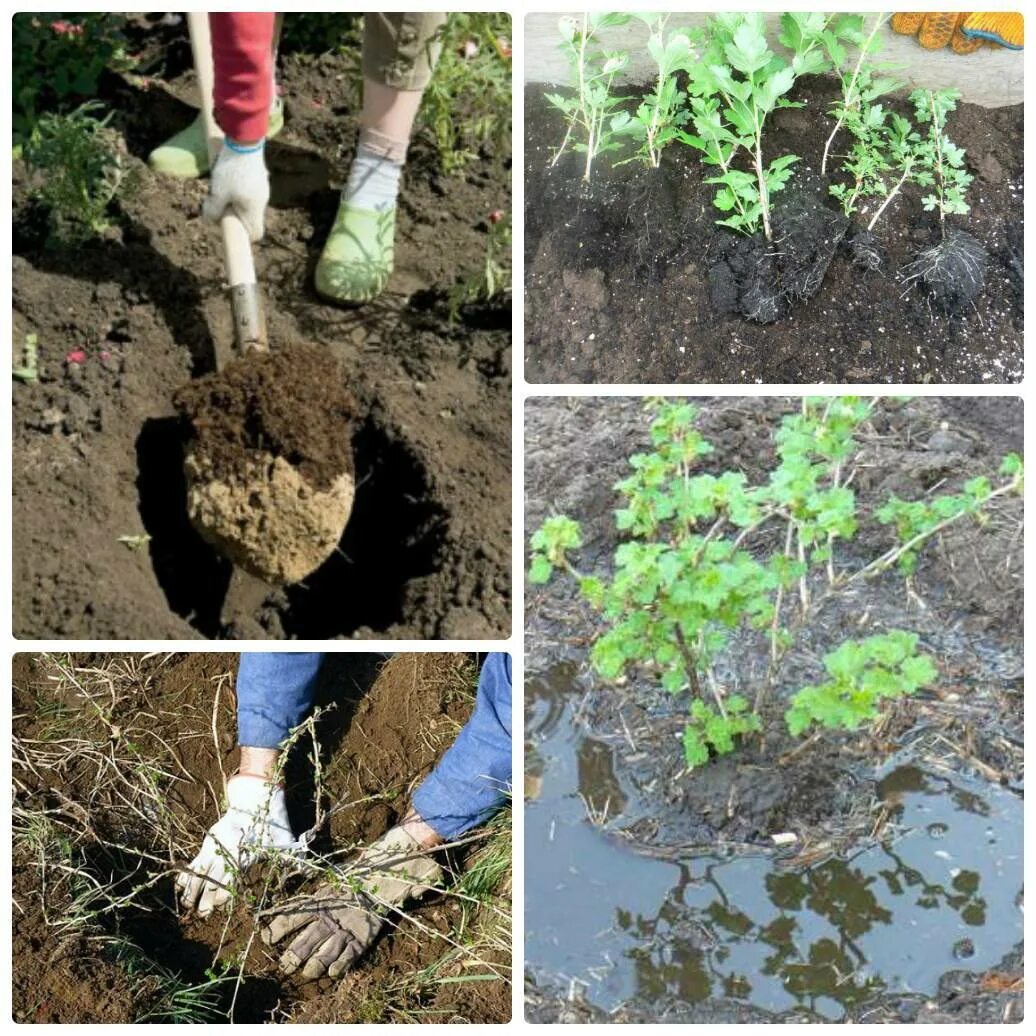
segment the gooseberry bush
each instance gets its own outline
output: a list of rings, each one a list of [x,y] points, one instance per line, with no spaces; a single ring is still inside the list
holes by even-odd
[[[683,400],[651,400],[651,449],[629,457],[630,474],[614,486],[623,503],[615,512],[615,525],[625,538],[615,551],[610,574],[583,573],[574,560],[583,542],[580,523],[565,515],[550,516],[531,538],[530,584],[544,584],[559,574],[572,578],[604,623],[589,652],[593,669],[611,681],[638,668],[651,673],[666,691],[688,699],[683,745],[687,765],[693,768],[734,749],[739,739],[761,730],[768,696],[779,681],[782,661],[822,604],[848,587],[892,569],[910,579],[924,544],[951,524],[968,519],[982,522],[994,498],[1023,491],[1023,464],[1017,454],[1006,457],[995,481],[986,475],[971,479],[959,493],[931,494],[919,502],[892,497],[871,513],[862,513],[852,486],[853,461],[859,450],[859,433],[870,417],[876,401],[857,397],[805,398],[799,411],[784,418],[775,432],[777,458],[773,469],[756,485],[740,471],[707,472],[701,466],[714,449],[697,427],[697,408]],[[890,630],[863,640],[847,640],[824,656],[824,681],[789,692],[783,720],[792,735],[828,729],[854,730],[877,717],[884,702],[913,693],[937,679],[934,662],[920,650],[917,633]],[[729,648],[735,632],[757,630],[768,658],[753,701],[723,689],[713,670],[718,660],[737,671]],[[850,562],[845,549],[866,521],[888,526],[893,542],[885,552],[864,562]]]

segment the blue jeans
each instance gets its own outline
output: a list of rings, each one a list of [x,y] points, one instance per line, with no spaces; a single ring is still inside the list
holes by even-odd
[[[452,840],[483,821],[505,798],[511,787],[511,710],[512,690],[511,659],[507,653],[489,653],[480,673],[475,708],[456,740],[415,793],[412,804],[420,816],[445,840]],[[316,676],[324,653],[286,652],[241,653],[237,682],[238,744],[250,747],[278,748],[291,730],[301,722],[312,703]]]

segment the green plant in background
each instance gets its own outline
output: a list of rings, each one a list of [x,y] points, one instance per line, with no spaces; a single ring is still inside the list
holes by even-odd
[[[457,173],[488,150],[499,156],[509,153],[512,125],[510,15],[498,12],[486,13],[454,12],[449,14],[438,38],[442,45],[442,52],[431,80],[423,95],[417,124],[432,135],[444,173]]]
[[[667,692],[690,695],[683,747],[689,766],[732,750],[736,738],[759,729],[766,697],[776,683],[784,657],[822,603],[853,584],[897,566],[908,577],[918,550],[935,534],[969,515],[980,521],[993,498],[1022,491],[1022,460],[1012,454],[1003,463],[1004,482],[995,488],[983,477],[969,482],[961,493],[927,497],[919,510],[907,510],[894,498],[872,515],[861,515],[847,474],[859,449],[858,434],[869,419],[876,401],[854,397],[804,399],[800,411],[784,417],[776,431],[777,463],[760,484],[751,486],[742,471],[710,473],[697,470],[713,449],[696,427],[697,409],[683,400],[652,400],[651,450],[630,456],[631,474],[615,486],[624,503],[615,513],[615,525],[627,538],[616,548],[610,578],[578,571],[570,557],[583,545],[580,524],[564,515],[549,517],[531,539],[530,584],[547,583],[558,570],[574,577],[584,597],[601,614],[605,628],[595,638],[589,657],[600,676],[614,680],[636,666],[652,672]],[[892,696],[878,667],[891,665],[903,688],[933,679],[919,661],[911,634],[895,632],[865,642],[865,649],[843,645],[829,656],[832,681],[793,701],[797,726],[807,707],[858,693],[860,709]],[[714,664],[728,649],[735,630],[756,631],[768,646],[768,667],[751,708],[740,695],[728,695],[714,675]],[[854,540],[862,520],[896,523],[897,544],[869,563],[854,569],[836,558],[837,544]],[[822,715],[798,726],[797,734],[812,722],[824,723]]]
[[[877,719],[882,702],[908,696],[937,680],[937,670],[931,658],[917,651],[918,637],[916,633],[894,630],[862,640],[848,640],[824,657],[824,666],[830,678],[820,685],[803,687],[792,696],[785,717],[790,734],[801,735],[815,725],[825,729],[854,730]]]
[[[14,144],[19,146],[29,139],[43,111],[60,112],[96,96],[101,78],[106,70],[127,71],[134,65],[127,53],[127,42],[123,31],[126,21],[125,14],[95,12],[70,14],[47,14],[17,13],[12,18],[12,87]]]
[[[12,374],[15,379],[27,383],[34,383],[38,381],[40,369],[39,362],[38,336],[34,333],[29,333],[25,335],[22,353],[21,364],[12,369]]]
[[[855,140],[841,168],[851,178],[849,183],[834,184],[829,189],[830,194],[839,199],[847,217],[855,211],[858,201],[865,197],[876,196],[884,199],[868,223],[867,230],[872,231],[890,204],[913,178],[920,159],[919,148],[921,138],[909,120],[893,112],[886,112],[881,105],[869,105],[844,123]]]
[[[51,114],[41,118],[24,148],[24,159],[39,181],[33,194],[48,210],[52,241],[61,244],[81,242],[102,233],[107,227],[106,213],[124,181],[126,171],[115,133],[108,128],[109,115],[102,119],[93,117],[103,109],[98,102],[89,102],[66,114]]]
[[[598,155],[619,148],[621,144],[612,128],[612,119],[619,115],[620,100],[610,93],[615,77],[628,64],[628,55],[624,52],[603,50],[598,41],[598,33],[604,29],[626,24],[630,18],[628,14],[609,12],[583,13],[579,22],[568,16],[560,18],[561,49],[568,59],[572,72],[574,96],[568,97],[558,94],[546,94],[545,99],[562,113],[566,120],[565,135],[550,164],[555,165],[568,148],[586,155],[583,178],[589,181],[594,160]]]
[[[636,157],[652,167],[658,168],[665,147],[679,136],[680,128],[690,117],[685,107],[686,95],[679,89],[676,73],[687,69],[695,60],[690,33],[682,29],[666,34],[665,30],[671,15],[661,13],[634,13],[650,30],[647,49],[657,66],[655,90],[644,97],[634,116],[619,111],[612,119],[611,128],[613,132],[631,137],[640,144]]]
[[[909,95],[914,106],[917,123],[928,126],[927,136],[923,136],[917,148],[917,168],[913,179],[919,186],[935,188],[933,192],[922,199],[926,212],[938,209],[941,229],[944,235],[946,214],[966,214],[971,210],[965,199],[966,191],[974,177],[964,169],[965,150],[953,144],[946,133],[946,120],[950,112],[954,111],[961,95],[958,89],[946,89],[938,91],[916,90]]]
[[[868,123],[867,113],[877,99],[897,89],[901,84],[892,78],[879,75],[873,67],[866,63],[869,56],[880,50],[882,38],[878,33],[891,16],[884,13],[876,13],[868,30],[854,22],[843,22],[843,37],[832,36],[825,44],[830,63],[841,84],[841,96],[829,112],[837,120],[825,144],[821,166],[821,175],[826,175],[828,158],[835,138],[844,124]],[[846,55],[843,41],[850,42],[858,48],[857,60],[851,72],[847,74],[844,67]]]
[[[771,199],[788,184],[799,157],[788,153],[764,162],[763,133],[767,117],[778,108],[800,106],[786,97],[800,75],[822,72],[830,66],[823,46],[846,35],[853,23],[844,16],[830,16],[817,12],[783,14],[779,41],[793,52],[790,60],[774,55],[767,42],[764,18],[761,14],[716,14],[707,24],[707,44],[702,60],[691,69],[689,92],[699,100],[691,107],[697,134],[684,134],[679,139],[703,153],[706,164],[719,165],[722,171],[705,182],[720,186],[713,203],[728,216],[717,223],[750,235],[762,230],[767,240],[772,240]],[[752,172],[734,167],[733,160],[739,151],[745,151],[751,160]]]
[[[510,295],[512,289],[511,278],[511,213],[498,210],[489,214],[486,248],[481,267],[476,273],[460,281],[450,292],[449,307],[451,324],[458,319],[461,308],[467,304],[490,303],[499,298]]]

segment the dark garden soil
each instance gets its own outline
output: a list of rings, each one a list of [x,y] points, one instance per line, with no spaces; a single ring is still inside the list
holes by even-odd
[[[279,948],[264,945],[246,908],[218,912],[206,921],[180,912],[174,899],[174,865],[190,862],[208,826],[218,818],[223,777],[237,766],[233,688],[238,655],[201,653],[148,658],[99,654],[71,656],[81,686],[97,691],[91,670],[105,674],[115,706],[111,716],[125,736],[105,747],[124,769],[142,761],[163,770],[162,795],[184,843],[168,844],[129,809],[111,809],[111,791],[87,756],[71,750],[57,765],[39,765],[32,753],[54,743],[55,722],[88,745],[100,731],[94,713],[45,656],[17,655],[14,668],[16,807],[20,817],[48,815],[70,838],[73,864],[91,881],[122,880],[124,892],[153,880],[132,904],[100,916],[89,929],[63,934],[55,926],[69,915],[69,886],[51,869],[46,888],[24,837],[15,835],[13,1012],[16,1022],[121,1023],[141,1020],[161,1007],[160,968],[184,985],[200,983],[223,966],[244,975],[234,1001],[233,980],[216,990],[209,1022],[227,1014],[236,1022],[508,1021],[510,1014],[510,958],[477,943],[477,934],[487,922],[482,908],[467,910],[450,894],[430,895],[393,917],[371,951],[342,981],[306,982],[278,971]],[[318,676],[317,704],[332,707],[316,723],[322,762],[323,805],[330,816],[312,843],[313,851],[345,861],[355,848],[377,838],[401,819],[413,788],[432,768],[470,714],[477,670],[470,655],[328,655]],[[289,762],[286,781],[293,827],[300,832],[314,825],[314,773],[306,736]],[[469,868],[477,843],[454,850],[448,865],[456,877]],[[114,938],[132,943],[135,968],[115,948]],[[491,971],[502,977],[479,982],[456,978]],[[116,845],[154,854],[150,861],[119,850]],[[497,892],[496,905],[506,902],[507,885]],[[479,959],[453,945],[462,940]],[[34,757],[34,771],[22,764]]]
[[[765,736],[688,774],[678,746],[687,704],[666,694],[644,673],[610,685],[587,672],[587,649],[601,626],[568,579],[529,589],[526,604],[526,669],[532,678],[570,665],[579,725],[586,737],[614,745],[614,775],[633,803],[605,831],[627,851],[675,862],[713,853],[773,853],[772,833],[793,831],[799,840],[788,865],[842,853],[874,836],[876,787],[881,765],[898,752],[935,753],[944,764],[1022,792],[1022,572],[1021,501],[1013,497],[983,526],[957,524],[927,547],[911,584],[890,573],[824,605],[786,661],[764,719]],[[626,475],[628,455],[650,447],[649,420],[638,399],[531,399],[526,406],[526,530],[534,531],[549,514],[568,514],[582,523],[584,544],[576,562],[583,573],[607,572],[621,536],[614,528],[615,482]],[[950,491],[977,474],[995,474],[1004,453],[1022,450],[1022,406],[1016,398],[931,398],[881,403],[864,434],[853,483],[861,513],[868,514],[892,493],[909,501],[936,489]],[[898,706],[868,734],[824,736],[804,749],[784,731],[782,695],[815,679],[820,657],[847,636],[896,627],[915,630],[940,667],[939,685]],[[752,482],[766,476],[775,459],[772,431],[780,416],[796,409],[794,399],[728,397],[701,399],[698,426],[715,448],[701,469],[713,473],[740,469]],[[1021,956],[1016,952],[987,977],[960,972],[945,975],[938,997],[872,1003],[866,1020],[1019,1020]],[[531,1020],[656,1020],[636,1015],[597,1018],[591,1005],[572,1003],[561,978],[556,989],[538,974],[528,999]],[[717,679],[751,698],[767,663],[758,642],[739,635],[716,669]],[[697,1006],[675,1011],[673,1022],[777,1020],[737,1002],[709,1002],[702,1013]],[[854,560],[874,558],[890,545],[887,529],[866,521],[852,548]]]
[[[908,289],[903,272],[922,250],[939,241],[938,215],[923,212],[920,187],[906,188],[874,228],[883,263],[875,272],[853,265],[853,243],[860,228],[847,226],[818,169],[832,122],[824,115],[835,93],[831,80],[810,76],[794,93],[806,107],[775,111],[766,128],[772,152],[800,155],[790,186],[775,198],[775,234],[784,244],[776,263],[785,282],[823,276],[818,291],[806,300],[777,306],[778,319],[764,323],[744,317],[747,312],[769,321],[776,314],[752,301],[752,275],[766,249],[714,224],[719,215],[695,152],[677,143],[666,149],[660,169],[647,169],[635,162],[609,168],[609,154],[599,158],[590,185],[581,182],[582,155],[566,155],[551,169],[550,162],[564,132],[561,117],[536,87],[526,90],[526,376],[533,383],[1001,383],[1021,381],[1023,312],[1023,106],[988,109],[964,103],[949,117],[948,134],[967,154],[967,167],[976,177],[969,191],[970,215],[950,218],[950,232],[967,231],[988,254],[984,288],[969,302],[947,311],[915,285]],[[797,269],[791,270],[791,241],[797,247]],[[909,103],[900,99],[891,103],[908,114]]]
[[[108,78],[101,94],[127,147],[134,185],[122,195],[107,237],[63,252],[44,248],[44,227],[20,162],[15,164],[13,293],[15,342],[37,334],[42,372],[38,383],[13,386],[14,630],[17,637],[163,638],[501,637],[510,623],[510,307],[465,309],[454,323],[449,319],[449,289],[479,268],[488,230],[486,214],[509,205],[509,155],[484,155],[461,175],[442,176],[433,146],[420,135],[411,150],[402,193],[394,275],[385,296],[366,306],[345,310],[320,303],[312,288],[312,272],[333,216],[357,135],[357,78],[344,57],[284,58],[281,77],[287,128],[268,148],[273,195],[265,239],[255,250],[272,345],[311,345],[338,361],[342,382],[357,404],[350,442],[333,444],[330,453],[353,452],[358,489],[353,514],[336,554],[302,584],[269,591],[251,611],[225,623],[220,614],[232,571],[194,532],[186,517],[182,461],[185,432],[172,402],[177,388],[213,369],[217,348],[225,358],[232,337],[218,232],[198,218],[206,184],[157,178],[143,164],[150,149],[192,119],[189,55],[178,28],[166,51],[166,83]],[[316,400],[298,399],[291,409],[304,422],[319,410]],[[315,420],[306,434],[328,434]],[[65,358],[84,351],[83,363]]]

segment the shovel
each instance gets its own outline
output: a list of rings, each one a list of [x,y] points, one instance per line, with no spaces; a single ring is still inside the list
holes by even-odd
[[[351,511],[354,487],[351,474],[341,476],[329,490],[314,490],[281,458],[256,463],[233,484],[207,480],[197,458],[189,448],[185,463],[188,487],[188,514],[201,535],[235,563],[221,613],[221,623],[226,627],[250,620],[275,583],[296,582],[315,569],[335,548]],[[229,208],[220,221],[233,324],[234,355],[229,360],[217,345],[215,352],[216,371],[269,351],[266,327],[249,235],[238,217]],[[201,101],[210,165],[216,162],[224,137],[213,116],[214,71],[208,13],[190,13],[187,18]],[[259,537],[267,542],[279,564],[255,564],[255,547]],[[246,570],[256,566],[267,578],[263,579]],[[238,528],[240,543],[226,529]]]

